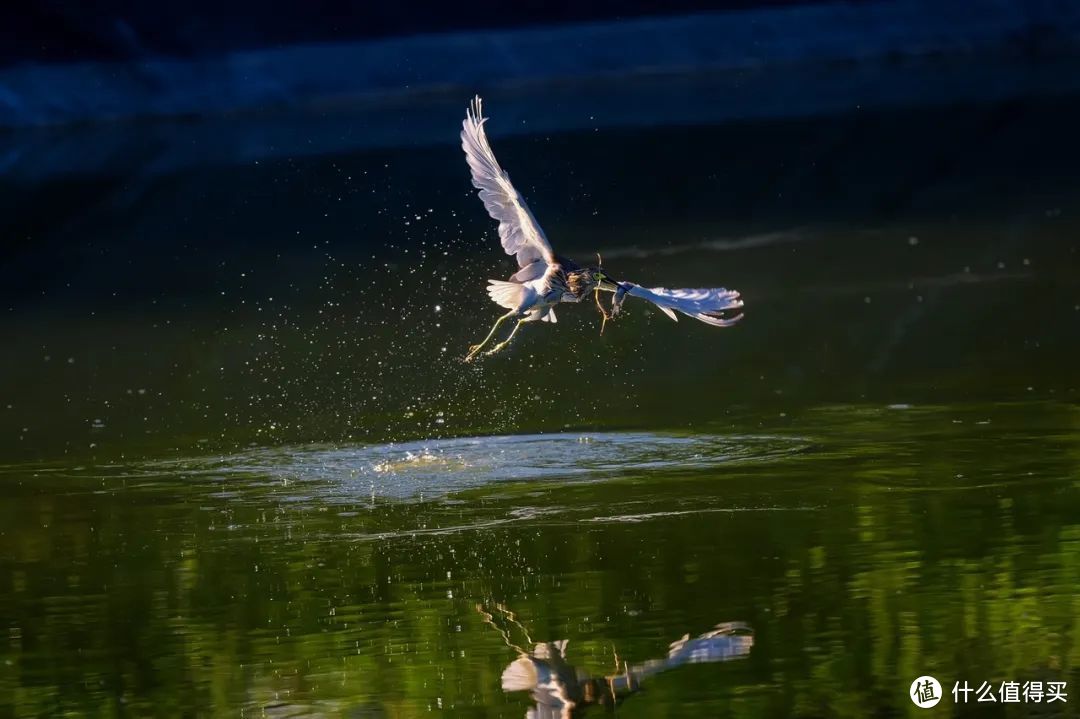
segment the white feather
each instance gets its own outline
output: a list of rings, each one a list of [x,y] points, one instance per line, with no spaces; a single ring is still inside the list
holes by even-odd
[[[516,309],[520,307],[524,299],[527,290],[524,285],[514,282],[490,279],[488,289],[489,295],[494,302],[508,309]]]
[[[742,318],[741,314],[729,318],[721,313],[743,307],[743,303],[737,291],[718,288],[685,289],[647,288],[631,283],[622,283],[630,288],[626,294],[650,301],[673,319],[677,319],[674,312],[678,312],[714,326],[723,327],[731,326]]]
[[[482,100],[477,96],[468,108],[461,135],[462,147],[466,154],[474,187],[480,190],[479,195],[491,217],[499,222],[498,230],[503,248],[507,254],[516,255],[519,267],[525,268],[538,259],[543,259],[548,265],[555,262],[553,251],[547,239],[524,200],[511,183],[508,174],[501,168],[490,147],[483,126],[487,119],[482,116]]]
[[[510,276],[510,280],[523,283],[535,280],[543,277],[549,268],[548,263],[542,260],[536,260],[522,268],[517,272]]]

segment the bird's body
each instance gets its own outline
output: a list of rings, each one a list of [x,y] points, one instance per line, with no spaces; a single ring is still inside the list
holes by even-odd
[[[566,258],[555,256],[555,262],[549,264],[538,261],[511,276],[508,281],[490,280],[488,291],[493,301],[508,309],[518,310],[527,315],[530,321],[538,319],[543,321],[556,322],[554,308],[557,304],[565,302],[576,303],[587,297],[589,292],[595,288],[596,283],[592,281],[590,273]],[[530,273],[539,275],[532,279]]]
[[[652,302],[674,320],[677,311],[716,326],[729,326],[740,319],[742,315],[728,316],[725,312],[743,306],[738,292],[720,288],[696,290],[647,289],[633,283],[615,281],[599,267],[581,267],[569,259],[556,255],[542,230],[523,199],[510,182],[509,175],[499,166],[484,133],[481,99],[477,96],[468,109],[461,134],[462,144],[475,186],[490,215],[499,222],[500,241],[506,253],[516,257],[519,269],[506,280],[489,280],[488,292],[492,300],[508,310],[498,320],[484,340],[471,348],[467,360],[475,357],[492,338],[504,320],[518,320],[509,336],[486,352],[493,355],[509,343],[522,323],[534,321],[556,322],[555,306],[561,303],[579,303],[590,294],[602,290],[616,293],[610,317],[617,314],[626,295],[639,296]],[[610,316],[601,307],[605,320]]]

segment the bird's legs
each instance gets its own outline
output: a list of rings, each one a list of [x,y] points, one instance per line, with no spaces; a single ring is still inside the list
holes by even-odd
[[[471,346],[468,354],[464,361],[471,361],[491,339],[503,321],[512,317],[516,314],[516,310],[512,310],[498,318],[491,329],[488,334],[481,343]]]
[[[600,301],[599,294],[600,290],[598,285],[594,292],[594,296],[596,305],[602,316],[602,323],[600,333],[602,336],[606,325],[606,323],[614,317],[614,313],[610,314],[605,310]]]
[[[495,345],[485,353],[485,356],[490,356],[498,352],[508,346],[516,333],[522,324],[527,321],[524,317],[517,321],[509,335],[506,339],[500,342]]]

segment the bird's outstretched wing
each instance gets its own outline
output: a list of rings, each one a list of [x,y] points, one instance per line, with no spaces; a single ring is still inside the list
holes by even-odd
[[[473,186],[480,190],[479,195],[491,217],[499,222],[499,234],[503,248],[507,254],[516,256],[519,267],[524,268],[541,258],[548,264],[555,264],[553,251],[546,237],[522,197],[511,184],[508,174],[500,167],[490,147],[483,126],[487,119],[482,114],[481,98],[477,95],[468,108],[461,135],[462,143],[471,172]]]
[[[673,320],[677,320],[676,312],[692,317],[707,324],[719,327],[731,326],[740,320],[743,315],[731,313],[744,305],[739,292],[722,288],[684,289],[648,288],[629,282],[621,282],[613,304],[613,310],[618,313],[624,294],[644,299],[654,304]]]

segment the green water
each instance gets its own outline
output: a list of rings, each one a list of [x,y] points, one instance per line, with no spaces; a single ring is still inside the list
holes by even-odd
[[[498,313],[483,293],[486,278],[509,274],[454,144],[161,174],[131,173],[6,188],[5,233],[21,240],[6,262],[0,362],[0,716],[522,716],[542,698],[504,684],[508,666],[554,667],[582,713],[634,716],[894,716],[923,713],[907,697],[912,679],[930,673],[946,687],[936,715],[1074,715],[1080,693],[1080,254],[1080,193],[1068,176],[1080,152],[1060,134],[1019,131],[998,112],[966,109],[743,126],[522,137],[493,142],[558,249],[583,260],[599,249],[614,275],[647,284],[733,286],[745,294],[746,320],[723,331],[633,306],[600,337],[598,314],[588,305],[560,310],[559,325],[526,327],[512,351],[475,365],[459,361]],[[1067,681],[1068,704],[956,705],[949,689],[959,682]],[[1024,121],[1080,117],[1077,105],[1060,102]]]

